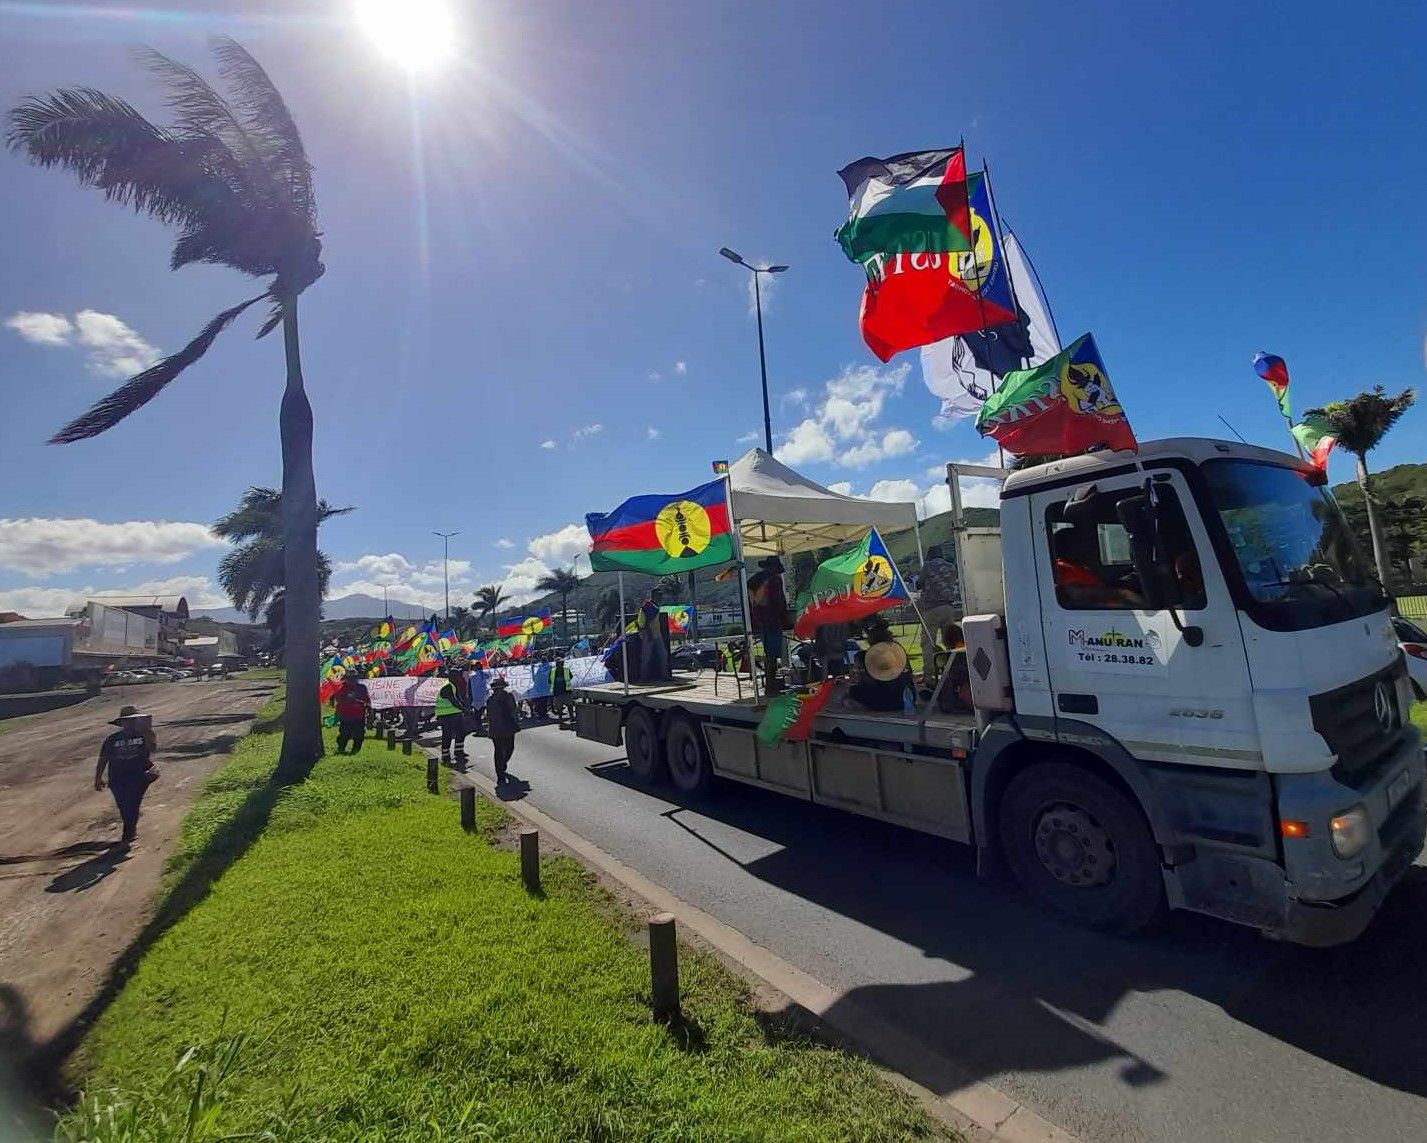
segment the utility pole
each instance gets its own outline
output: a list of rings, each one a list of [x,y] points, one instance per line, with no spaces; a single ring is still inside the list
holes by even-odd
[[[448,533],[434,531],[433,534],[443,538],[444,547],[443,560],[444,602],[443,626],[449,627],[450,616],[449,595],[449,539],[460,534],[458,530]]]
[[[756,314],[766,451],[771,455],[773,451],[770,409],[761,305],[760,275],[782,273],[790,268],[786,265],[777,265],[758,267],[749,264],[738,254],[727,247],[719,249],[720,255],[750,271],[753,275],[755,290],[755,308]]]

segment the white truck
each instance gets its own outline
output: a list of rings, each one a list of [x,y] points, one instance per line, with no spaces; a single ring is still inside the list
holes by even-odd
[[[1407,717],[1412,694],[1381,586],[1371,577],[1323,480],[1294,456],[1246,445],[1190,437],[1146,443],[1138,454],[1097,452],[1011,473],[1002,483],[999,529],[957,529],[957,559],[967,615],[964,625],[972,710],[946,713],[939,703],[883,715],[834,701],[816,718],[809,741],[766,747],[753,734],[762,712],[729,678],[681,678],[660,687],[606,684],[577,691],[577,731],[582,737],[625,746],[630,768],[642,780],[666,776],[685,797],[706,793],[716,777],[746,783],[976,845],[982,872],[1003,861],[1035,902],[1084,924],[1116,932],[1133,932],[1167,906],[1222,917],[1289,941],[1326,946],[1355,939],[1423,847],[1425,817],[1423,743]],[[959,477],[983,471],[947,466],[959,523]]]

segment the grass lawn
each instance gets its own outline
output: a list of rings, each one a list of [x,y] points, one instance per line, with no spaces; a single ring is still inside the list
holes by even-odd
[[[1427,737],[1427,701],[1414,703],[1410,713],[1412,722],[1418,727],[1425,737]]]
[[[258,1131],[277,1139],[720,1140],[885,1140],[944,1137],[944,1130],[863,1062],[807,1040],[786,1019],[757,1013],[741,984],[712,959],[681,950],[687,1024],[667,1029],[649,1017],[647,959],[627,938],[625,918],[578,865],[566,859],[546,860],[544,897],[532,897],[520,886],[516,855],[491,843],[505,815],[483,802],[478,836],[461,833],[454,803],[424,791],[424,758],[391,753],[371,738],[358,758],[328,756],[304,784],[279,791],[267,782],[278,748],[274,705],[214,779],[187,819],[168,877],[172,916],[191,905],[154,944],[82,1047],[76,1062],[87,1093],[61,1126],[61,1139],[218,1139]],[[204,873],[227,867],[208,892]]]

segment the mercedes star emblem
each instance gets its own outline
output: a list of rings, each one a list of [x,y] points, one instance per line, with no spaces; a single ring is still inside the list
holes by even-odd
[[[1390,732],[1395,728],[1396,714],[1392,697],[1386,682],[1380,681],[1373,690],[1374,712],[1377,720],[1384,731]]]

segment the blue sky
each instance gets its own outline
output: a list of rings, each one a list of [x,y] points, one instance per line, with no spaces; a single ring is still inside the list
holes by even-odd
[[[125,94],[159,119],[163,111],[125,47],[140,42],[198,64],[209,32],[233,33],[265,63],[296,115],[315,166],[328,273],[302,300],[305,371],[317,418],[316,465],[321,494],[358,510],[323,527],[322,544],[338,565],[333,594],[391,586],[394,595],[439,600],[439,530],[452,530],[453,595],[503,579],[515,593],[580,549],[580,520],[635,493],[685,488],[707,478],[709,460],[739,455],[761,423],[753,323],[744,272],[716,256],[719,246],[790,264],[765,309],[775,434],[809,476],[866,494],[937,497],[935,469],[989,451],[966,424],[940,429],[914,352],[881,367],[860,342],[855,319],[862,277],[830,237],[847,210],[837,169],[854,158],[966,141],[973,160],[988,159],[999,206],[1036,263],[1065,340],[1092,329],[1138,436],[1225,435],[1218,413],[1252,440],[1286,444],[1274,405],[1248,364],[1259,347],[1288,358],[1298,409],[1380,382],[1392,390],[1421,382],[1427,310],[1420,108],[1427,104],[1427,8],[1415,3],[1134,5],[1007,0],[1001,4],[621,3],[466,1],[458,59],[413,77],[373,47],[344,1],[215,3],[157,6],[0,3],[1,100],[77,82]],[[171,233],[14,156],[0,154],[0,216],[6,253],[0,304],[0,326],[0,605],[46,615],[79,590],[170,587],[214,603],[213,568],[222,551],[204,531],[251,484],[277,484],[281,346],[241,322],[161,398],[97,441],[47,448],[44,439],[154,352],[179,347],[216,311],[255,291],[231,271],[166,268]],[[1427,411],[1414,410],[1374,458],[1375,466],[1422,460]]]

